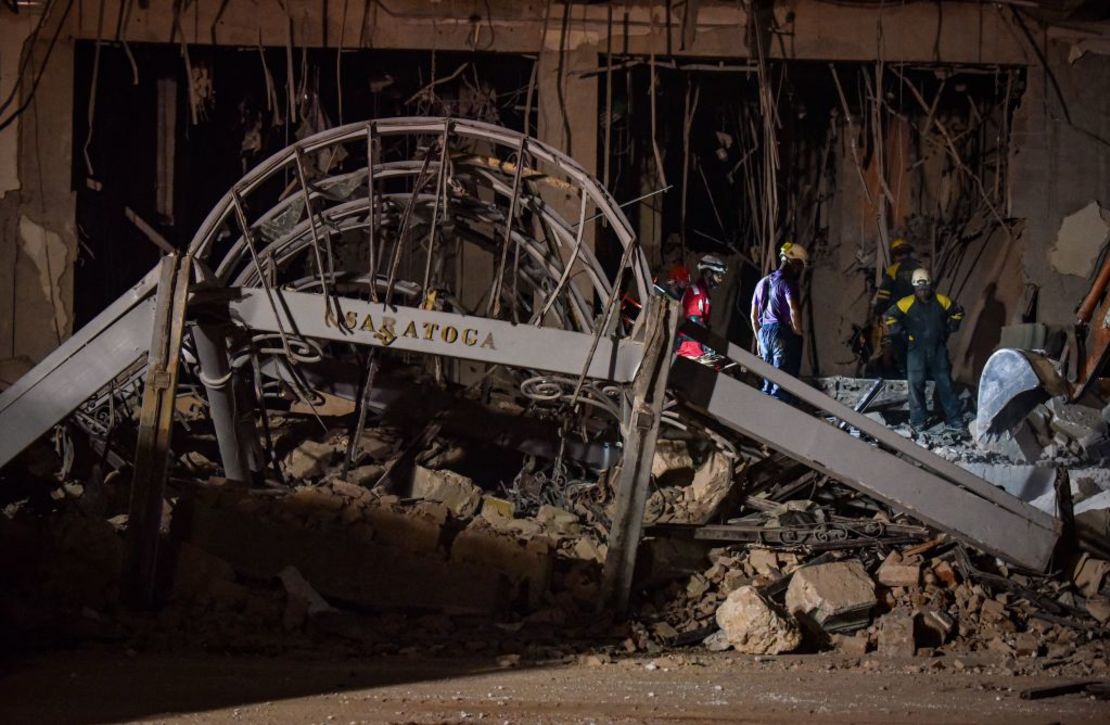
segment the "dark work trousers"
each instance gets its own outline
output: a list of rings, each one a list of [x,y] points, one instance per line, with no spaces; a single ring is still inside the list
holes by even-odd
[[[907,376],[909,391],[910,417],[911,425],[922,426],[927,420],[927,405],[925,395],[926,380],[931,378],[935,381],[936,394],[948,423],[957,424],[959,413],[958,404],[952,385],[950,364],[946,345],[942,343],[923,345],[910,342],[907,358]]]
[[[761,326],[758,333],[758,342],[760,357],[766,362],[796,378],[800,371],[802,356],[802,338],[793,331],[789,325],[778,323],[769,323]],[[762,392],[785,402],[792,402],[794,397],[766,378],[763,383]]]

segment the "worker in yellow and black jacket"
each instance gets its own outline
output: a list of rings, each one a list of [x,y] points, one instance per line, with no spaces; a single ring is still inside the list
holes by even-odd
[[[925,382],[930,377],[934,380],[938,397],[946,419],[946,429],[961,430],[958,401],[953,390],[947,344],[948,336],[957,330],[963,319],[963,309],[947,296],[934,292],[931,276],[927,270],[920,268],[912,273],[913,294],[903,297],[888,309],[884,321],[890,336],[904,335],[907,345],[907,378],[909,390],[910,422],[913,428],[919,430],[925,427],[927,412],[925,397]]]
[[[903,238],[895,238],[890,244],[889,250],[892,262],[884,271],[881,283],[875,293],[872,303],[873,315],[872,319],[879,319],[891,304],[913,294],[912,273],[921,266],[915,256],[912,244]],[[893,376],[904,377],[906,373],[907,352],[903,336],[883,339],[882,358],[882,367],[886,372],[883,376]]]

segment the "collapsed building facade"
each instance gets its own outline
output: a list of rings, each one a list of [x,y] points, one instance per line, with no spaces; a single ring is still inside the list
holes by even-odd
[[[691,646],[774,654],[806,646],[895,653],[988,650],[1007,657],[1046,656],[1088,674],[1105,665],[1106,573],[1107,427],[1096,399],[1050,401],[1020,430],[983,448],[966,436],[915,436],[902,428],[905,382],[864,380],[874,333],[868,306],[894,237],[907,237],[969,317],[950,347],[957,379],[972,391],[994,349],[1072,323],[1109,235],[1107,42],[1097,3],[904,3],[795,3],[369,3],[359,8],[288,4],[270,17],[237,2],[170,6],[102,2],[95,21],[58,2],[2,15],[9,98],[0,135],[7,184],[0,208],[11,298],[0,301],[5,388],[0,397],[0,445],[8,550],[40,552],[31,564],[9,561],[20,607],[119,613],[111,635],[171,648],[193,624],[132,619],[131,610],[249,614],[249,631],[206,633],[211,645],[238,637],[248,649],[274,646],[260,630],[331,636],[378,653],[405,649],[395,618],[412,617],[431,640],[458,626],[436,616],[512,618],[499,637],[536,631],[537,653],[557,628],[631,652]],[[805,283],[806,349],[803,382],[770,367],[748,351],[747,299],[787,238],[805,242],[815,261]],[[677,332],[701,336],[653,286],[659,270],[708,250],[731,261],[706,338],[730,369],[713,369],[671,356]],[[16,634],[32,641],[59,622],[26,617]],[[799,399],[791,406],[758,392],[767,377]]]

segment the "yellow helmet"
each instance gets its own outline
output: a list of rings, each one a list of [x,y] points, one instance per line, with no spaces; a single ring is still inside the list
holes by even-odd
[[[891,241],[889,248],[892,254],[899,252],[901,250],[912,251],[912,244],[905,239],[899,237]]]
[[[780,249],[780,257],[787,260],[796,260],[802,262],[803,265],[807,265],[809,261],[809,256],[807,250],[801,245],[787,240]]]

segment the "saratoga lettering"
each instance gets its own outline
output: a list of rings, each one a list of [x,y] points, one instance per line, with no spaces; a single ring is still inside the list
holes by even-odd
[[[332,310],[328,309],[325,314],[325,326],[353,331],[357,330],[370,333],[385,346],[389,346],[399,337],[437,341],[452,345],[460,343],[465,346],[486,348],[496,350],[493,333],[486,333],[483,339],[476,328],[462,328],[431,322],[420,323],[420,330],[414,321],[407,322],[401,334],[396,334],[397,322],[395,318],[383,316],[377,324],[370,313],[363,314],[360,324],[359,314],[352,310],[344,313],[340,322]]]

